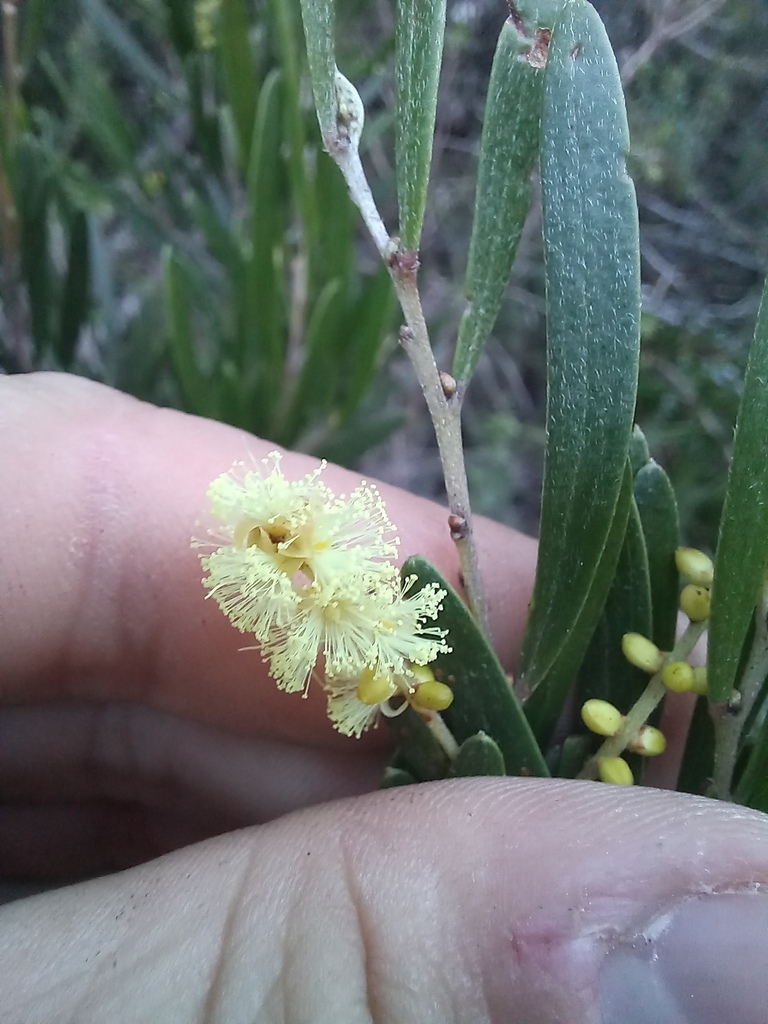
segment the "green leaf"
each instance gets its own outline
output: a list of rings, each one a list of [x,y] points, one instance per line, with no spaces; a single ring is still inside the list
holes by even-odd
[[[72,218],[70,228],[66,272],[64,280],[59,319],[58,332],[55,341],[55,353],[60,366],[66,369],[71,365],[81,329],[88,311],[89,295],[89,231],[87,218],[85,212],[77,211]]]
[[[324,139],[333,135],[337,126],[337,102],[335,78],[336,69],[335,58],[335,44],[334,5],[333,0],[301,0],[302,15],[311,80],[320,129]]]
[[[624,530],[616,511],[620,492],[627,487],[627,458],[637,386],[640,304],[638,229],[634,190],[624,168],[629,136],[618,70],[604,29],[594,9],[584,0],[569,0],[554,30],[545,74],[541,165],[548,318],[548,366],[547,432],[538,565],[531,614],[522,647],[519,672],[523,689],[530,692],[542,685],[564,646],[569,663],[585,645],[604,602]],[[604,558],[607,542],[613,531],[614,555]],[[541,698],[550,708],[547,719],[555,708],[551,698]],[[566,686],[559,668],[557,690]]]
[[[628,632],[636,632],[646,636],[650,634],[652,623],[651,593],[647,552],[639,513],[635,501],[631,500],[625,535],[615,573],[601,617],[588,648],[579,672],[577,705],[593,697],[609,701],[626,714],[645,690],[648,679],[647,675],[627,662],[623,654],[621,644],[623,635]]]
[[[437,677],[444,680],[454,691],[454,703],[441,715],[459,744],[481,731],[490,736],[501,750],[508,773],[514,775],[522,774],[546,777],[549,773],[511,684],[495,654],[462,600],[435,568],[424,558],[416,556],[407,560],[402,570],[403,577],[417,576],[412,592],[416,592],[433,581],[446,592],[439,620],[440,627],[448,629],[448,639],[453,651],[438,656],[432,666]]]
[[[381,784],[381,789],[394,788],[401,786],[411,785],[416,782],[415,778],[406,770],[389,766],[385,769]]]
[[[453,374],[460,382],[469,380],[496,321],[529,208],[531,197],[531,175],[538,155],[542,92],[544,73],[525,59],[525,53],[531,49],[531,40],[519,33],[509,19],[503,27],[498,41],[490,78],[483,126],[474,213],[468,263],[464,286],[468,304],[461,321],[453,365]]]
[[[434,134],[438,87],[444,40],[446,0],[397,0],[396,52],[396,166],[401,244],[405,250],[418,250],[420,241],[427,195]]]
[[[169,36],[178,56],[183,60],[195,50],[196,44],[194,21],[194,7],[186,0],[163,0],[163,5],[165,9]]]
[[[528,32],[532,32],[535,28],[542,27],[552,28],[561,10],[564,6],[564,0],[516,0],[514,7],[519,17],[523,21]]]
[[[447,755],[438,743],[421,715],[409,707],[397,717],[383,719],[395,738],[397,746],[388,771],[406,772],[415,781],[422,782],[445,778],[449,765]]]
[[[546,748],[562,711],[566,697],[574,681],[603,610],[611,583],[614,578],[624,539],[631,506],[632,492],[631,472],[628,464],[611,527],[587,596],[576,619],[566,634],[559,638],[553,638],[553,643],[559,641],[557,649],[552,651],[552,661],[546,668],[538,686],[525,701],[524,708],[526,716],[542,748]],[[520,686],[525,691],[525,677],[521,677]],[[558,609],[559,614],[564,615],[563,610]]]
[[[452,765],[450,775],[458,777],[495,776],[502,776],[506,774],[503,755],[497,744],[485,733],[481,731],[465,740],[461,745]]]
[[[177,376],[185,408],[196,413],[203,413],[205,408],[206,383],[197,364],[190,311],[190,289],[182,266],[171,247],[167,246],[163,249],[162,258],[166,317],[171,359]]]
[[[373,381],[384,341],[393,327],[396,299],[387,270],[383,269],[365,283],[362,294],[352,310],[352,322],[347,330],[350,341],[345,360],[351,371],[345,386],[345,396],[341,409],[342,422],[348,420],[363,401]]]
[[[731,463],[717,546],[708,643],[708,683],[710,701],[725,701],[737,683],[736,676],[743,643],[754,611],[768,560],[768,470],[765,463],[768,450],[768,281],[766,281],[749,356],[737,420]]]
[[[637,474],[650,460],[650,453],[646,438],[639,426],[635,425],[630,439],[629,454],[630,464],[633,474]]]
[[[101,38],[123,61],[127,69],[140,80],[144,80],[158,92],[169,94],[173,91],[172,81],[165,71],[148,53],[117,15],[101,0],[79,0],[83,18],[97,33]]]
[[[235,123],[241,166],[245,165],[252,135],[258,92],[258,84],[254,68],[254,60],[249,43],[250,18],[244,0],[222,0],[219,15],[219,57],[227,98]]]
[[[674,558],[675,550],[680,545],[678,512],[674,491],[666,473],[659,464],[650,459],[635,475],[634,494],[641,521],[647,552],[653,614],[653,624],[650,636],[662,650],[671,650],[674,645],[678,610],[679,578]]]
[[[578,774],[595,748],[595,736],[580,734],[567,737],[563,743],[557,765],[556,776],[563,778],[575,778]]]

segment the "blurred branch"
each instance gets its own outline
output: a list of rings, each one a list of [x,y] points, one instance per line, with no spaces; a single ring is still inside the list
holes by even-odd
[[[667,0],[660,7],[654,4],[652,27],[650,33],[638,49],[622,62],[621,71],[622,84],[626,88],[641,68],[651,60],[657,51],[668,43],[687,35],[709,19],[725,5],[726,0],[709,0],[705,3],[695,2],[693,9],[683,14],[679,14],[680,0]]]

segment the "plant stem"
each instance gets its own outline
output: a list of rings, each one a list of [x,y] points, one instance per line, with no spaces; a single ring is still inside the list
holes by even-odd
[[[401,251],[386,229],[375,203],[355,144],[351,143],[347,134],[340,131],[334,138],[325,137],[326,148],[341,170],[353,199],[391,276],[407,326],[401,331],[401,342],[412,364],[432,420],[442,466],[449,508],[449,527],[459,555],[462,581],[470,606],[480,626],[488,633],[487,610],[474,537],[461,431],[461,391],[446,395],[434,357],[417,285],[418,253]]]
[[[739,685],[740,702],[735,709],[727,702],[712,709],[715,728],[715,746],[713,780],[714,795],[721,799],[730,800],[733,774],[739,752],[739,746],[744,724],[757,698],[768,673],[768,581],[763,586],[761,598],[755,610],[755,632],[750,654]]]
[[[453,735],[448,728],[439,713],[435,712],[426,720],[429,728],[434,737],[451,761],[455,759],[459,751],[459,746]]]
[[[598,761],[602,758],[618,757],[634,738],[668,691],[662,681],[663,666],[652,677],[643,693],[625,717],[622,727],[618,733],[606,739],[593,757],[587,761],[577,778],[582,779],[598,779]],[[664,665],[687,659],[706,628],[706,621],[700,622],[690,621],[671,652],[664,657]]]

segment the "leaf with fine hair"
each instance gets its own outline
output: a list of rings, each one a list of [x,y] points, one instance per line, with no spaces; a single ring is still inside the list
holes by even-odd
[[[334,0],[301,0],[302,15],[311,81],[320,129],[324,140],[333,136],[337,126],[337,102],[336,85]]]
[[[530,619],[523,642],[519,672],[523,689],[530,692],[543,685],[561,650],[573,645],[572,630],[586,627],[593,615],[581,615],[588,601],[600,611],[612,579],[599,570],[614,521],[625,480],[636,393],[639,351],[640,290],[638,228],[635,192],[624,166],[630,138],[618,69],[603,24],[587,0],[569,0],[554,28],[545,72],[541,165],[547,301],[547,432],[538,565]]]
[[[662,650],[670,650],[674,644],[678,609],[679,577],[675,563],[675,551],[680,543],[679,519],[674,491],[667,475],[663,468],[652,459],[636,473],[634,484],[634,494],[646,543],[653,615],[653,627],[649,635]]]
[[[768,470],[765,463],[768,450],[768,279],[763,292],[753,340],[750,349],[737,421],[725,500],[720,525],[715,564],[708,646],[708,683],[710,701],[725,701],[738,682],[736,677],[743,645],[752,617],[768,560]]]
[[[531,201],[531,175],[538,156],[543,70],[530,62],[531,40],[520,34],[510,19],[506,21],[499,37],[490,78],[482,134],[474,215],[464,287],[468,303],[461,320],[453,365],[453,374],[457,380],[467,382],[472,375],[498,315]]]
[[[427,196],[437,102],[437,94],[444,38],[446,0],[397,0],[396,56],[396,167],[400,225],[401,247],[407,250],[417,250],[419,246]]]

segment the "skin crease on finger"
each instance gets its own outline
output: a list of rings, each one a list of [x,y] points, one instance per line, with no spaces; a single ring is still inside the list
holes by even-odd
[[[19,1023],[178,1022],[285,1024],[404,1024],[597,1024],[597,979],[606,950],[687,898],[716,891],[751,891],[768,885],[768,818],[756,813],[706,800],[642,789],[632,791],[591,783],[526,780],[460,780],[375,794],[290,815],[268,825],[212,840],[125,873],[27,900],[0,910],[0,977],[15,979],[0,992],[0,1019]]]

